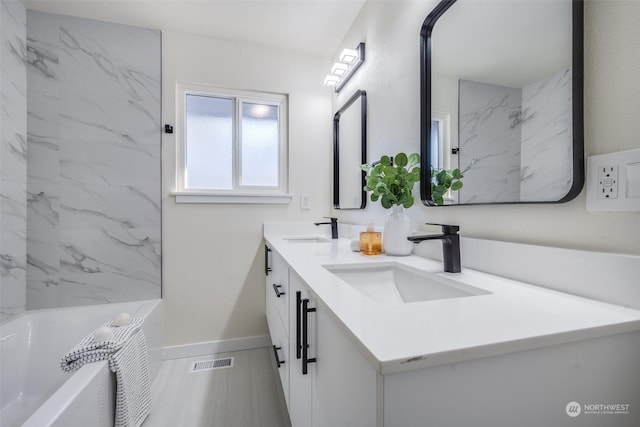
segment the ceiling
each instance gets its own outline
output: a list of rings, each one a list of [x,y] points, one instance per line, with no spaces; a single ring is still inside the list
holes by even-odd
[[[154,0],[22,0],[27,9],[176,32],[204,35],[219,39],[247,42],[320,56],[328,57],[334,54],[347,31],[363,6],[364,0]]]

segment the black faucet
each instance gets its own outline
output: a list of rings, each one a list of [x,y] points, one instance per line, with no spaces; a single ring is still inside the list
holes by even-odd
[[[333,217],[324,217],[331,220],[329,221],[331,222],[317,222],[313,224],[317,226],[322,225],[329,224],[331,225],[331,229],[332,239],[338,239],[338,219]]]
[[[417,244],[426,240],[441,240],[443,247],[443,257],[444,271],[447,272],[457,273],[461,271],[460,253],[459,226],[454,225],[436,224],[426,223],[429,225],[441,225],[443,234],[432,235],[412,236],[408,237],[408,240]]]

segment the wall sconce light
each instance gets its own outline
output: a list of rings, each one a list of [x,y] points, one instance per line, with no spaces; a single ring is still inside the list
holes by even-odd
[[[335,62],[331,69],[331,74],[340,77],[345,76],[348,71],[349,67],[347,64],[339,62]]]
[[[335,93],[339,93],[342,88],[365,60],[365,43],[361,42],[356,49],[344,49],[339,56],[339,62],[334,63],[331,69],[331,73],[325,77],[324,84],[328,86],[334,86]]]
[[[325,77],[324,84],[327,86],[336,86],[339,82],[340,81],[339,77],[332,75],[328,75]]]

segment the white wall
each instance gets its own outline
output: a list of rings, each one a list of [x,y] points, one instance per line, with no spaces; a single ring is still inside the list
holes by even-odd
[[[198,36],[163,31],[163,123],[175,124],[175,81],[208,84],[221,87],[289,94],[289,190],[294,196],[290,205],[249,205],[177,204],[170,194],[175,184],[175,135],[164,134],[163,143],[163,294],[165,313],[165,346],[266,335],[262,227],[263,222],[288,220],[315,221],[330,212],[332,130],[331,91],[322,85],[327,66],[326,59],[304,56],[257,45],[224,41]],[[310,210],[300,211],[299,193],[308,193],[310,200]]]
[[[416,2],[367,2],[340,46],[354,46],[361,41],[366,41],[366,61],[352,80],[333,101],[334,111],[357,89],[365,89],[368,95],[369,156],[372,161],[384,153],[419,150],[419,32],[424,19],[436,4],[436,0]],[[612,2],[590,1],[585,2],[585,155],[599,154],[640,147],[640,78],[640,1],[629,0]],[[415,227],[422,230],[424,222],[460,224],[463,236],[573,248],[640,255],[640,213],[587,213],[584,190],[575,200],[564,204],[471,206],[427,208],[418,204],[408,211]],[[341,221],[359,223],[374,222],[381,226],[389,212],[370,202],[366,211],[334,211]]]

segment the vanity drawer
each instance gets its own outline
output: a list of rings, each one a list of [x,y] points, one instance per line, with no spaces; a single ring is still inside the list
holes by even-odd
[[[290,373],[289,346],[289,339],[279,318],[279,316],[273,323],[273,328],[270,322],[269,328],[272,344],[272,350],[274,357],[275,368],[277,369],[281,383],[287,407],[289,409],[290,389],[290,382],[289,377]]]
[[[271,251],[270,265],[271,269],[266,279],[266,291],[267,309],[271,306],[277,311],[283,325],[289,325],[289,271],[288,266],[277,252]],[[284,329],[287,336],[289,335],[288,327]]]

